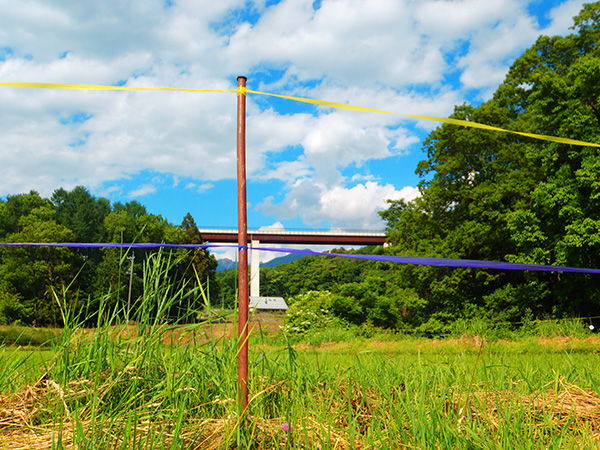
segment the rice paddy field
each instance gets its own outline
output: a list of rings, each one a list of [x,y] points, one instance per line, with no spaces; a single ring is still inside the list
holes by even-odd
[[[220,337],[205,324],[175,327],[165,325],[106,326],[95,329],[68,329],[49,347],[23,347],[4,345],[0,350],[0,449],[218,449],[241,448],[270,449],[303,448],[341,449],[384,448],[394,449],[487,448],[600,448],[599,341],[598,337],[526,337],[513,340],[486,340],[476,336],[433,340],[423,338],[367,339],[312,345],[307,343],[287,344],[281,336],[252,330],[249,409],[242,412],[237,400],[237,341],[223,333]]]

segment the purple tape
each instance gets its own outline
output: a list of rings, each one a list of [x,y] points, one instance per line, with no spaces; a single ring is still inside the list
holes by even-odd
[[[287,248],[263,247],[253,247],[258,250],[285,253],[324,256],[330,256],[377,261],[403,264],[452,267],[478,268],[503,270],[566,272],[600,274],[600,269],[579,268],[560,266],[543,265],[460,259],[435,258],[423,257],[412,257],[381,255],[370,255],[327,253]],[[235,248],[247,251],[248,247],[234,244],[172,244],[150,243],[34,243],[0,243],[0,246],[26,246],[49,247],[92,248],[108,248],[113,247],[136,248]]]
[[[434,258],[424,257],[411,257],[380,255],[343,254],[333,253],[325,253],[287,248],[253,247],[258,250],[309,255],[333,256],[357,259],[387,262],[405,264],[450,267],[480,268],[502,270],[539,271],[566,272],[600,274],[600,269],[575,268],[571,267],[543,265],[515,263],[461,259]]]
[[[173,244],[151,243],[70,243],[0,243],[0,246],[26,246],[49,247],[91,248],[154,248],[158,248],[162,247],[167,248],[215,248],[219,247],[234,248],[241,248],[245,247],[233,244]]]

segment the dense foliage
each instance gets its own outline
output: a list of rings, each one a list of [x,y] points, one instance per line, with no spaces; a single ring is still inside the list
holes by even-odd
[[[292,328],[299,322],[305,321],[302,314],[315,314],[327,322],[331,318],[340,320],[349,325],[370,324],[381,327],[402,329],[416,326],[423,322],[423,317],[413,315],[409,317],[408,312],[419,305],[422,301],[413,290],[402,287],[399,283],[396,265],[387,263],[330,256],[308,256],[298,260],[270,268],[261,268],[260,275],[261,295],[270,296],[283,296],[292,308],[288,315],[288,325]],[[216,274],[224,299],[234,299],[237,285],[237,270],[227,270]],[[375,247],[366,247],[356,251],[348,252],[343,249],[336,249],[332,253],[382,254],[384,249]],[[301,309],[302,313],[296,318],[296,311]]]
[[[418,166],[421,196],[412,202],[392,201],[381,215],[387,224],[389,247],[384,252],[396,255],[488,260],[581,267],[600,267],[600,158],[598,148],[560,144],[515,135],[445,124],[432,132],[423,144],[426,157]],[[474,318],[491,322],[600,315],[600,276],[554,272],[528,272],[399,265],[315,256],[261,271],[261,294],[304,300],[295,326],[307,322],[301,314],[327,315],[351,325],[369,324],[398,329],[419,327],[433,331],[448,327],[452,322]],[[465,104],[456,107],[452,117],[525,132],[566,137],[600,143],[600,2],[585,5],[575,20],[573,35],[542,37],[515,62],[491,99],[477,107]],[[176,227],[135,202],[111,205],[108,200],[94,198],[82,187],[69,192],[59,188],[49,200],[34,193],[11,196],[0,202],[0,240],[7,242],[150,242],[199,243],[202,239],[190,214]],[[4,247],[0,250],[0,320],[45,323],[60,322],[52,293],[70,285],[68,294],[74,304],[109,292],[119,292],[119,301],[127,301],[128,263],[123,249],[69,250],[60,248]],[[212,302],[233,307],[238,284],[235,269],[214,276],[216,262],[203,249],[192,252],[177,252],[182,259],[174,275],[191,285],[209,280]],[[136,275],[131,286],[136,296],[142,284]],[[136,267],[144,261],[146,252],[136,251]],[[369,248],[362,251],[370,253],[385,250]],[[319,290],[322,296],[304,295]],[[180,311],[192,305],[181,304]]]
[[[597,148],[559,144],[445,124],[432,132],[424,144],[427,158],[418,165],[417,173],[424,178],[420,185],[421,197],[412,202],[394,201],[382,215],[387,222],[392,254],[487,260],[600,268],[600,159]],[[457,106],[452,117],[528,132],[572,138],[592,142],[600,142],[600,2],[587,5],[575,19],[575,33],[564,37],[542,37],[513,64],[505,80],[490,100],[477,107],[467,105]],[[600,314],[600,278],[596,275],[436,268],[432,267],[402,267],[397,270],[400,285],[415,290],[422,302],[409,313],[427,318],[432,326],[461,317],[481,316],[501,320],[519,320],[524,317],[591,316]]]
[[[443,125],[432,132],[423,144],[427,158],[419,163],[416,173],[421,176],[420,197],[411,202],[391,201],[381,216],[387,223],[389,254],[396,255],[486,260],[596,268],[600,267],[600,160],[598,148],[567,145],[454,125]],[[366,323],[395,328],[417,327],[432,331],[448,329],[454,321],[476,319],[488,322],[520,322],[538,318],[585,317],[600,315],[600,278],[596,275],[550,272],[530,272],[398,265],[312,257],[262,272],[261,285],[267,295],[293,296],[315,290],[332,292],[325,302],[303,302],[303,314],[322,315],[323,311],[352,324]],[[465,104],[456,107],[452,117],[525,132],[565,137],[591,142],[600,142],[600,2],[586,5],[575,19],[574,33],[564,37],[542,37],[515,62],[491,99],[477,107]]]
[[[94,309],[100,297],[110,292],[119,294],[111,297],[113,301],[125,304],[128,300],[131,264],[127,257],[135,256],[131,281],[133,309],[142,289],[141,270],[151,251],[138,249],[133,252],[125,247],[101,249],[77,249],[49,247],[0,246],[0,322],[11,323],[17,321],[30,324],[60,324],[61,320],[56,295],[66,295],[73,305]],[[106,199],[93,197],[85,187],[77,187],[70,191],[58,188],[49,199],[43,198],[34,190],[28,194],[10,195],[0,202],[0,241],[8,243],[36,243],[67,242],[90,243],[109,242],[113,243],[146,242],[182,244],[197,244],[203,242],[191,214],[186,215],[181,225],[173,225],[160,216],[148,213],[145,207],[136,201],[112,204]],[[175,279],[187,282],[189,289],[200,281],[203,285],[214,278],[217,262],[205,249],[172,251],[178,262],[172,274]],[[218,286],[213,281],[212,293],[218,296]],[[93,317],[93,311],[87,311],[86,316]],[[188,305],[179,305],[179,309],[187,309]]]

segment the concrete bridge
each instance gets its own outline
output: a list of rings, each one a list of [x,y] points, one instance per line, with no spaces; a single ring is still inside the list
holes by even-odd
[[[384,245],[386,241],[386,234],[381,232],[316,231],[308,230],[300,231],[270,229],[248,230],[247,234],[251,252],[250,257],[251,262],[250,277],[250,297],[260,297],[260,279],[259,275],[260,265],[260,251],[256,249],[261,244],[330,245],[350,245],[354,246],[377,245]],[[204,242],[211,243],[238,243],[238,229],[199,229],[200,233]]]

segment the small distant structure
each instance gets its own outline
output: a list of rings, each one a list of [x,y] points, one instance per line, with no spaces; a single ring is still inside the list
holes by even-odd
[[[262,297],[250,296],[250,309],[258,311],[287,311],[289,307],[285,301],[282,297]]]

